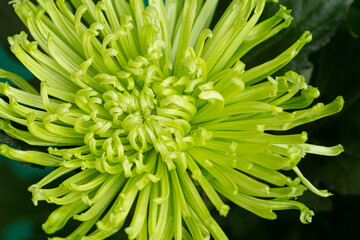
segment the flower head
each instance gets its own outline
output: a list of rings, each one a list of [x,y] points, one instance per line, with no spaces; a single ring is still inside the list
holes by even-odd
[[[0,76],[13,82],[18,88],[0,83],[0,93],[8,98],[0,98],[0,128],[10,136],[34,146],[48,146],[48,152],[18,150],[0,144],[0,153],[12,159],[55,168],[49,175],[30,187],[35,205],[42,200],[59,205],[42,227],[50,235],[61,229],[72,218],[82,223],[69,237],[51,239],[104,239],[124,228],[130,239],[211,239],[227,239],[226,235],[212,217],[199,192],[204,192],[221,216],[226,216],[229,210],[225,198],[263,218],[276,219],[275,210],[299,209],[302,223],[310,222],[313,212],[295,199],[308,189],[321,196],[330,196],[326,190],[317,190],[302,174],[296,165],[307,154],[336,155],[343,151],[342,146],[328,147],[307,144],[307,133],[286,135],[278,133],[338,112],[344,106],[342,97],[327,105],[320,103],[308,108],[319,95],[319,91],[306,83],[304,77],[289,71],[284,76],[270,77],[295,57],[303,46],[312,39],[307,31],[291,46],[276,58],[252,68],[247,68],[241,58],[253,48],[290,25],[291,20],[290,11],[282,6],[274,16],[264,21],[258,22],[267,0],[234,0],[213,29],[208,29],[219,0],[198,1],[194,0],[150,0],[146,7],[142,0],[103,0],[95,3],[91,0],[37,0],[37,5],[27,0],[13,0],[13,5],[17,14],[26,25],[35,41],[29,41],[25,32],[9,38],[12,52],[41,82],[40,93],[17,75],[4,71],[0,71]],[[62,183],[54,188],[45,188],[56,179],[63,179]],[[296,172],[297,178],[288,177],[287,172]],[[130,226],[123,226],[127,218],[131,219]]]

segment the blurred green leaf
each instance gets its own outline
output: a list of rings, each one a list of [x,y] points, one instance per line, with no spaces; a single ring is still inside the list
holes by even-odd
[[[344,96],[345,102],[345,106],[341,113],[327,119],[323,119],[308,126],[309,138],[317,143],[332,145],[339,143],[343,144],[345,151],[339,156],[332,159],[316,156],[304,162],[307,171],[311,178],[325,184],[331,190],[337,193],[345,194],[360,195],[360,138],[360,101],[360,39],[356,39],[350,34],[344,24],[332,41],[324,48],[320,50],[317,54],[312,56],[312,60],[316,66],[312,80],[312,84],[320,88],[321,95],[320,100],[326,103],[331,101],[338,95]]]
[[[8,45],[9,47],[9,45],[7,41],[7,37],[18,33],[23,30],[26,30],[26,27],[18,17],[15,12],[12,6],[10,5],[9,4],[9,0],[1,0],[0,3],[0,30],[1,28],[0,35],[0,41],[1,45],[5,47],[6,51],[10,52]]]
[[[292,15],[294,19],[290,27],[284,30],[275,36],[251,51],[245,57],[244,61],[249,66],[257,65],[259,62],[263,62],[276,56],[283,51],[298,39],[304,31],[310,31],[313,36],[313,40],[304,47],[298,56],[283,69],[279,74],[287,71],[291,69],[304,75],[309,81],[313,67],[312,63],[308,59],[309,54],[313,53],[328,43],[338,27],[340,23],[344,18],[353,0],[280,0],[279,3],[285,6],[289,9],[293,9]],[[268,3],[262,18],[265,19],[273,15],[278,9],[278,5],[275,3]]]
[[[353,37],[358,38],[360,38],[360,1],[358,0],[356,1],[355,1],[353,5],[350,7],[347,19],[346,18],[346,23],[349,30]]]
[[[14,174],[7,164],[3,163],[2,165],[0,162],[0,182],[8,184],[2,184],[0,190],[0,203],[1,207],[0,216],[0,237],[2,232],[8,225],[17,220],[29,219],[31,217],[33,221],[39,223],[45,219],[46,219],[49,209],[40,208],[36,209],[33,205],[31,201],[31,194],[27,191],[27,187],[31,184],[29,182],[18,178]],[[45,234],[42,234],[44,240],[45,238]],[[39,229],[39,224],[35,227]]]

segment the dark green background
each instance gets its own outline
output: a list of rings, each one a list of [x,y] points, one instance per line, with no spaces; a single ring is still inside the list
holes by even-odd
[[[324,199],[307,192],[300,199],[316,212],[311,224],[304,225],[299,222],[297,211],[278,212],[278,219],[274,221],[264,220],[233,205],[227,218],[219,218],[214,210],[214,214],[230,239],[276,239],[280,240],[321,239],[360,239],[360,233],[358,229],[360,225],[360,72],[360,0],[280,0],[280,3],[294,9],[292,14],[295,18],[291,27],[253,50],[243,59],[247,66],[252,66],[272,58],[285,49],[300,36],[303,31],[310,30],[313,34],[313,41],[305,47],[300,55],[285,68],[297,71],[305,75],[312,85],[319,87],[321,94],[319,101],[328,103],[341,94],[345,100],[345,107],[341,113],[297,128],[295,132],[307,131],[309,135],[309,142],[329,146],[342,143],[346,151],[338,157],[307,156],[299,165],[305,176],[317,186],[329,189],[335,196]],[[31,195],[26,189],[52,169],[41,170],[23,166],[13,161],[0,159],[0,240],[33,240],[48,239],[41,229],[41,225],[55,206],[42,203],[37,207],[32,206]],[[28,80],[32,80],[32,75],[15,60],[8,50],[9,48],[6,38],[25,29],[5,0],[0,0],[0,9],[0,68],[16,72]],[[231,0],[221,0],[215,18],[219,17]],[[269,3],[263,18],[270,15],[277,10],[276,4]],[[15,145],[19,144],[0,133],[0,141]],[[112,239],[128,239],[122,232]],[[18,147],[26,148],[29,146],[19,145]]]

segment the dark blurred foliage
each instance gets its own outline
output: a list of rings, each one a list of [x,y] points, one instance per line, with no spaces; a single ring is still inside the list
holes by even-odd
[[[315,211],[312,224],[304,225],[299,222],[297,211],[278,212],[278,219],[273,221],[262,219],[232,204],[228,218],[220,217],[213,211],[215,217],[231,239],[261,240],[274,239],[278,240],[360,239],[360,232],[358,231],[360,211],[360,73],[360,0],[279,0],[280,3],[293,10],[294,21],[290,28],[283,31],[278,35],[251,51],[243,60],[250,67],[272,58],[288,47],[306,30],[313,32],[313,41],[304,48],[300,55],[287,66],[286,70],[292,69],[304,74],[311,85],[319,87],[321,94],[319,101],[328,103],[341,94],[346,101],[342,113],[294,129],[295,132],[307,131],[310,143],[330,146],[341,143],[346,151],[338,157],[307,156],[299,165],[305,176],[318,187],[328,189],[335,195],[325,199],[308,192],[299,199]],[[40,170],[22,166],[14,162],[0,160],[0,239],[10,225],[19,221],[30,221],[33,237],[14,238],[10,240],[32,240],[47,239],[46,234],[42,232],[41,225],[55,206],[43,203],[36,207],[31,204],[31,195],[26,188],[37,181],[51,169]],[[25,29],[5,0],[0,0],[0,42],[5,49],[10,49],[5,38]],[[214,23],[219,18],[231,1],[227,0],[220,0]],[[0,133],[0,142],[5,142],[26,149],[30,147],[6,137]],[[277,11],[276,4],[268,3],[263,19]],[[70,221],[69,226],[59,235],[67,235],[76,225],[76,221]],[[109,239],[128,239],[123,232]],[[0,59],[0,68],[4,61]]]

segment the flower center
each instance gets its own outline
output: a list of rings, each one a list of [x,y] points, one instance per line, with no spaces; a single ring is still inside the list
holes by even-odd
[[[156,115],[145,115],[141,116],[139,112],[129,115],[122,121],[122,126],[132,147],[137,151],[145,152],[153,148],[163,156],[173,152],[183,152],[187,147],[186,140],[184,139],[186,135],[190,130],[190,126],[187,122]]]
[[[118,73],[114,76],[103,74],[96,76],[103,80],[99,83],[108,89],[99,98],[103,100],[101,104],[112,118],[112,128],[117,128],[116,132],[120,141],[114,141],[116,137],[111,136],[108,140],[112,149],[117,149],[122,148],[124,152],[128,152],[123,156],[134,156],[135,159],[139,159],[150,150],[153,149],[161,155],[162,160],[166,162],[169,168],[175,167],[173,161],[177,161],[184,158],[184,151],[194,142],[194,138],[190,135],[191,127],[190,122],[197,112],[195,105],[195,99],[189,95],[184,95],[183,91],[187,87],[189,88],[189,80],[165,74],[166,69],[161,70],[156,66],[149,63],[145,57],[138,57],[134,60],[130,60],[127,69]],[[87,102],[93,102],[90,98]],[[124,159],[119,159],[120,163]]]

